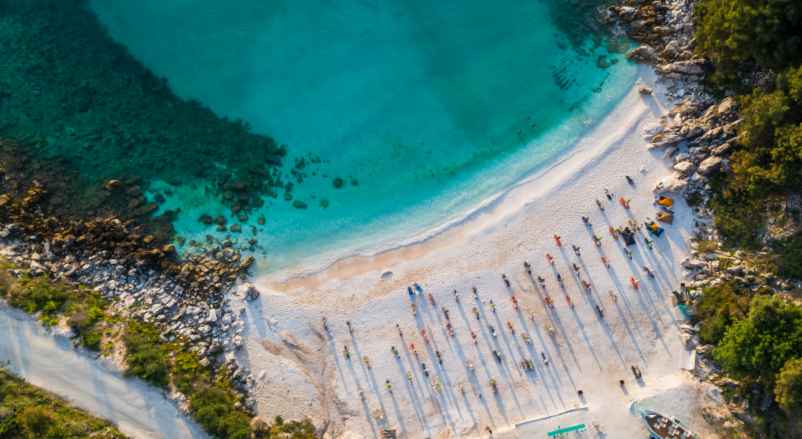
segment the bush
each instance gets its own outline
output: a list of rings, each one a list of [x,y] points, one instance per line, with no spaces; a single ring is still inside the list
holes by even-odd
[[[775,397],[777,402],[789,415],[796,416],[802,415],[802,358],[797,358],[787,361],[780,372],[777,376],[775,388]]]
[[[126,348],[126,360],[128,368],[125,372],[129,375],[136,376],[161,388],[166,388],[169,375],[169,361],[168,356],[169,352],[160,339],[160,332],[154,325],[131,320],[126,327],[122,338]]]
[[[190,405],[193,416],[207,431],[217,437],[235,439],[248,439],[251,433],[250,428],[250,418],[245,412],[235,409],[236,397],[229,391],[215,385],[211,385],[196,391],[190,398]]]
[[[802,307],[787,303],[778,297],[757,295],[750,301],[750,311],[746,317],[729,326],[719,344],[714,351],[714,357],[726,371],[736,376],[754,379],[767,383],[772,383],[775,376],[790,358],[794,358],[802,353]]]
[[[706,288],[703,293],[700,300],[696,303],[694,315],[700,322],[700,338],[704,343],[716,345],[723,337],[726,331],[734,322],[747,315],[749,308],[750,296],[748,291],[740,291],[731,283],[725,283],[719,286]]]
[[[781,275],[798,279],[802,279],[802,233],[798,233],[789,239],[779,244],[778,249],[779,258],[778,259],[779,271]]]

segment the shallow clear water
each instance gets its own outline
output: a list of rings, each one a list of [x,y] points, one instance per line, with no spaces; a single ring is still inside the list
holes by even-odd
[[[245,0],[221,3],[215,0],[92,0],[92,6],[111,34],[157,74],[166,77],[179,95],[198,99],[219,114],[248,121],[255,131],[269,134],[289,147],[290,157],[318,156],[324,163],[307,168],[308,176],[293,191],[295,198],[308,204],[308,210],[295,209],[289,201],[268,199],[264,211],[268,224],[256,232],[272,269],[285,266],[309,255],[363,248],[451,220],[482,200],[557,157],[613,106],[635,79],[635,67],[623,60],[603,69],[598,62],[600,55],[609,63],[621,58],[587,42],[580,54],[549,18],[555,3],[507,0],[381,1],[362,0],[297,2]],[[225,211],[204,188],[181,186],[162,208],[182,207],[177,226],[180,235],[197,238],[208,232],[196,219],[203,213],[215,215]],[[334,189],[331,177],[344,177],[344,188]],[[249,215],[252,225],[259,213]]]

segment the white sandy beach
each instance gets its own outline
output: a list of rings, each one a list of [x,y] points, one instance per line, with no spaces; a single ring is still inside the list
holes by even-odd
[[[658,85],[654,96],[640,96],[635,86],[614,111],[553,166],[532,176],[429,239],[376,254],[345,257],[322,271],[300,266],[259,278],[261,300],[246,305],[248,333],[244,359],[258,379],[257,396],[260,414],[269,417],[280,414],[288,418],[310,417],[336,437],[380,437],[383,426],[398,430],[399,437],[486,437],[485,427],[490,425],[498,437],[543,437],[555,427],[586,423],[589,431],[577,437],[596,437],[595,423],[611,438],[646,437],[640,419],[629,412],[633,400],[680,418],[704,437],[714,437],[702,422],[698,409],[710,402],[683,369],[691,361],[679,333],[680,316],[670,297],[682,279],[681,261],[687,254],[693,219],[689,208],[677,197],[675,221],[649,251],[644,244],[645,231],[639,233],[631,262],[608,231],[609,225],[622,226],[632,216],[640,223],[655,214],[653,186],[671,170],[661,151],[648,151],[642,133],[668,109]],[[414,318],[406,288],[417,281],[424,293],[415,299],[419,311]],[[630,211],[605,198],[603,188],[632,200]],[[531,262],[533,275],[546,277],[545,289],[525,273],[523,261]],[[641,83],[653,85],[654,77],[648,68],[641,68]],[[643,370],[644,380],[636,383],[629,368],[635,364]],[[519,365],[522,359],[533,359],[535,371],[526,373]],[[448,310],[455,337],[448,336],[443,306]],[[332,334],[321,331],[322,316],[327,316]],[[638,292],[628,284],[630,275],[641,281]],[[645,264],[657,272],[653,280],[641,268]],[[591,282],[591,293],[585,293],[579,278]],[[555,301],[553,311],[543,304],[547,294]],[[551,235],[562,235],[563,248],[557,248]],[[603,238],[600,248],[593,245],[592,232]],[[553,269],[545,259],[546,251],[557,259]],[[589,215],[592,229],[582,224],[581,215]],[[575,256],[570,244],[581,246],[581,258]],[[564,289],[556,281],[555,270],[563,275]],[[343,356],[344,344],[352,351],[350,361]],[[608,257],[612,268],[606,270],[600,255]],[[506,273],[512,285],[507,289],[500,275]],[[488,381],[498,382],[498,394],[494,395]],[[631,175],[637,183],[630,187],[623,175]],[[345,321],[351,321],[355,332],[349,336]],[[570,267],[573,262],[581,268],[578,278]],[[479,288],[479,302],[471,294],[472,286]],[[420,330],[425,329],[431,344],[424,343]],[[494,361],[492,350],[500,352],[503,361]],[[400,339],[394,323],[399,323],[405,339]],[[603,200],[604,212],[597,208],[594,199]],[[391,345],[399,348],[399,359],[390,352]],[[410,351],[411,342],[417,347],[419,359]],[[513,307],[513,294],[521,306],[517,312]],[[602,307],[604,318],[597,316],[595,305]],[[576,307],[570,308],[564,296],[570,296]],[[469,331],[476,331],[478,343],[474,344]],[[430,377],[425,376],[420,363],[425,362]],[[460,302],[455,301],[453,289],[460,291]],[[427,294],[432,293],[436,306],[429,304]],[[472,313],[473,306],[481,313],[478,321]],[[385,388],[385,380],[392,382],[392,393]],[[372,367],[367,368],[362,356],[368,356]],[[435,350],[443,355],[439,366]],[[498,306],[492,313],[490,300]]]

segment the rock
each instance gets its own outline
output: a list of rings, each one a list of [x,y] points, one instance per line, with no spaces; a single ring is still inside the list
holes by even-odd
[[[717,111],[719,115],[731,112],[735,109],[736,103],[735,99],[732,97],[727,97],[720,102],[717,107]]]
[[[122,183],[118,180],[114,179],[109,179],[111,180],[106,181],[104,185],[104,188],[109,191],[112,191],[118,189],[122,187]]]
[[[293,200],[292,206],[297,209],[307,209],[308,207],[307,203],[304,202],[299,200],[295,200],[294,202]]]
[[[732,145],[730,142],[726,142],[712,149],[711,152],[713,155],[720,156],[725,155],[732,149]]]
[[[680,192],[686,189],[688,184],[686,180],[682,178],[681,174],[676,173],[672,173],[659,181],[655,187],[654,190],[655,193],[666,192]]]
[[[706,266],[706,262],[702,260],[693,258],[685,258],[681,263],[682,267],[686,269],[692,270],[701,269]]]
[[[260,294],[259,290],[253,285],[251,284],[246,284],[245,291],[245,296],[246,300],[252,301],[258,298],[259,298]]]
[[[700,164],[698,169],[698,173],[706,176],[721,168],[723,161],[722,157],[712,156],[703,160]]]
[[[686,160],[676,163],[672,168],[681,174],[681,175],[685,176],[689,174],[693,171],[694,165],[690,160]]]
[[[659,65],[657,68],[659,72],[665,75],[694,76],[700,76],[704,75],[704,70],[703,66],[706,62],[703,60],[690,60],[686,61],[679,61],[672,63]]]
[[[627,58],[635,62],[651,64],[656,63],[658,59],[657,53],[653,47],[646,45],[642,45],[638,47],[629,51],[626,55]]]
[[[638,88],[639,95],[652,95],[653,91],[651,88],[643,85]]]

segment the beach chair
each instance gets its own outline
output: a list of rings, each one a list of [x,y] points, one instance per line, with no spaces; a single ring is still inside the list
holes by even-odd
[[[663,196],[659,196],[656,202],[656,203],[661,206],[668,208],[672,207],[674,203],[673,199]]]
[[[648,231],[652,234],[657,237],[661,236],[664,230],[663,228],[659,226],[656,222],[652,221],[653,222],[645,223],[645,225]]]
[[[657,220],[668,224],[673,224],[674,215],[670,212],[660,211],[662,212],[658,212],[656,216]]]

